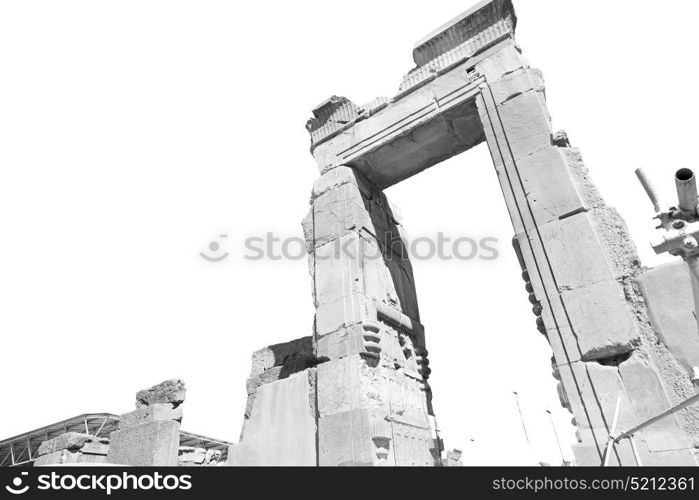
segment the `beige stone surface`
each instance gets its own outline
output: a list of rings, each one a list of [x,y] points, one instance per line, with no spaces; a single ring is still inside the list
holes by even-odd
[[[693,367],[699,367],[699,336],[697,332],[697,323],[694,315],[695,307],[690,277],[690,272],[686,263],[678,259],[675,263],[662,265],[644,272],[639,278],[639,285],[649,309],[649,315],[653,326],[659,337],[689,374]]]
[[[176,406],[184,402],[186,394],[185,386],[183,381],[178,379],[171,379],[155,385],[150,388],[138,392],[136,396],[136,407],[151,405],[157,403],[169,403]]]
[[[173,409],[173,403],[154,403],[147,406],[142,406],[133,411],[121,415],[121,419],[118,424],[118,429],[124,429],[150,421],[167,420],[174,420],[181,422],[183,415],[183,409],[181,405]]]
[[[180,436],[179,432],[180,428],[179,423],[173,420],[158,420],[144,423],[122,430],[114,431],[110,436],[110,445],[108,455],[108,462],[112,464],[135,466],[176,466],[177,462]]]
[[[309,369],[258,388],[250,418],[246,423],[241,442],[229,448],[228,465],[241,466],[263,465],[268,466],[316,466],[316,425],[315,402],[315,369]]]
[[[72,432],[68,432],[57,437],[43,442],[37,451],[37,458],[34,462],[34,466],[45,466],[65,464],[96,463],[105,463],[107,460],[107,455],[109,447],[109,439],[105,438],[100,438],[90,435]]]
[[[420,322],[411,265],[405,261],[375,265],[360,256],[318,260],[330,254],[328,242],[343,240],[358,249],[381,243],[380,235],[404,235],[403,224],[380,191],[485,140],[487,141],[512,221],[529,296],[540,332],[545,333],[551,345],[562,404],[571,409],[578,426],[579,444],[574,448],[579,465],[599,465],[617,402],[622,398],[618,431],[629,428],[694,394],[686,372],[695,352],[693,342],[682,342],[684,334],[661,330],[677,329],[668,304],[658,297],[649,317],[641,289],[648,300],[656,289],[667,289],[658,275],[643,276],[636,250],[621,216],[604,203],[581,156],[564,131],[553,131],[542,73],[530,66],[513,40],[516,19],[510,1],[484,1],[419,42],[413,52],[417,66],[404,77],[399,95],[363,108],[346,99],[334,97],[315,109],[311,123],[312,151],[322,175],[314,187],[311,212],[303,227],[310,251],[309,268],[315,284],[317,350],[324,362],[318,366],[319,458],[323,464],[418,464],[431,461],[424,453],[436,450],[419,416],[431,414],[424,331],[400,331]],[[699,413],[689,410],[637,436],[645,462],[667,465],[692,463],[690,447],[699,434]],[[395,328],[397,337],[379,332],[373,339],[386,346],[377,357],[367,356],[362,324],[383,321]],[[610,462],[615,465],[635,465],[629,442],[618,443]],[[370,436],[383,421],[391,422],[393,438]],[[414,356],[398,356],[404,346]],[[379,314],[386,307],[395,314]]]

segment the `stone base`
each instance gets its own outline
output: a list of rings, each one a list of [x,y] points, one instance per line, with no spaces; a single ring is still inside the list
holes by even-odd
[[[315,369],[311,368],[257,388],[249,419],[244,423],[242,442],[229,448],[227,465],[236,466],[313,466],[317,465],[316,452]]]
[[[163,420],[159,421],[151,421],[111,433],[111,441],[108,456],[108,462],[112,464],[135,466],[178,466],[179,434],[180,424],[173,420]]]

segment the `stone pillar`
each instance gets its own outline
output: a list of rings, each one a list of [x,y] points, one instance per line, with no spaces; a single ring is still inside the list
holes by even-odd
[[[45,466],[63,464],[99,464],[107,462],[107,456],[109,445],[109,440],[105,438],[98,438],[91,435],[72,432],[67,432],[55,438],[43,442],[40,446],[37,453],[37,458],[34,462],[34,466]]]
[[[554,376],[560,380],[559,389],[562,402],[573,414],[579,433],[579,443],[574,450],[579,465],[600,465],[617,402],[621,397],[621,412],[616,432],[625,431],[694,394],[689,376],[659,341],[650,324],[637,281],[642,268],[624,223],[615,210],[606,205],[594,186],[578,150],[571,147],[564,133],[554,133],[547,108],[543,80],[540,72],[529,67],[515,43],[511,41],[475,66],[484,80],[477,103],[486,138],[516,233],[515,244],[539,329],[547,338],[553,350]],[[644,465],[696,465],[691,447],[698,444],[699,417],[696,409],[666,419],[640,433],[636,439]],[[636,463],[629,444],[626,440],[615,448],[610,464],[632,465]]]
[[[229,447],[227,464],[233,466],[317,466],[316,387],[316,363],[313,341],[309,336],[286,343],[269,346],[254,353],[252,357],[252,369],[246,385],[248,396],[240,442]]]
[[[424,335],[419,316],[412,270],[404,244],[400,217],[381,191],[354,169],[340,165],[324,173],[314,184],[310,213],[304,221],[304,231],[309,251],[309,268],[313,281],[313,296],[316,309],[314,336],[319,363],[317,372],[318,465],[433,465],[438,462],[441,449],[435,428],[428,383],[429,372]]]
[[[182,417],[182,405],[185,399],[185,386],[181,380],[169,380],[137,393],[136,398],[136,410],[122,415],[117,431],[111,432],[108,462],[114,464],[136,466],[177,466],[180,440],[180,425]]]

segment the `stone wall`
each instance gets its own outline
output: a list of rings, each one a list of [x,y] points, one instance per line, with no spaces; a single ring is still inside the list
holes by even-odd
[[[696,313],[689,268],[684,261],[678,259],[674,263],[662,265],[644,272],[639,277],[638,281],[640,289],[648,306],[648,310],[651,323],[657,333],[660,340],[687,373],[691,374],[695,384],[699,384],[699,336],[697,332]]]
[[[248,395],[240,441],[229,448],[227,464],[234,466],[268,466],[317,465],[316,390],[316,364],[315,347],[311,336],[289,342],[270,346],[253,353],[251,372],[246,384]]]
[[[45,466],[63,464],[69,464],[73,465],[84,464],[102,464],[107,462],[107,455],[109,447],[109,439],[105,438],[96,438],[95,436],[73,432],[67,432],[55,438],[43,442],[40,446],[37,453],[37,457],[34,462],[34,466]]]
[[[117,431],[111,432],[108,462],[114,464],[136,466],[177,466],[178,462],[182,408],[186,393],[184,383],[180,380],[170,380],[136,393],[136,410],[122,415]]]

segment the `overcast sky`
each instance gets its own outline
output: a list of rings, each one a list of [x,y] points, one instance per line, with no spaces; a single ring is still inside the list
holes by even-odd
[[[411,70],[413,43],[476,2],[462,1],[417,2],[394,0],[238,2],[222,1],[20,1],[0,2],[0,248],[1,407],[0,439],[85,412],[126,412],[133,408],[135,391],[174,376],[185,380],[188,390],[183,429],[235,442],[240,431],[251,352],[264,346],[310,335],[314,316],[305,259],[245,261],[244,239],[273,233],[280,237],[300,237],[312,182],[318,176],[304,125],[315,105],[331,95],[345,95],[359,104],[396,93],[403,74]],[[567,458],[574,438],[569,414],[558,404],[547,341],[538,333],[510,241],[513,233],[486,145],[482,145],[388,190],[387,195],[401,208],[409,236],[498,237],[499,260],[415,261],[414,268],[431,361],[435,409],[447,446],[464,448],[466,463],[499,466],[561,461],[546,409],[551,409]],[[543,70],[555,129],[565,128],[582,153],[604,197],[625,216],[646,266],[659,263],[646,244],[653,234],[652,209],[632,171],[643,164],[669,198],[673,197],[672,172],[680,166],[696,167],[696,2],[620,0],[517,0],[518,40],[531,64]],[[199,255],[215,239],[230,256],[219,263],[205,262]],[[518,390],[531,445],[527,446],[513,395]]]

